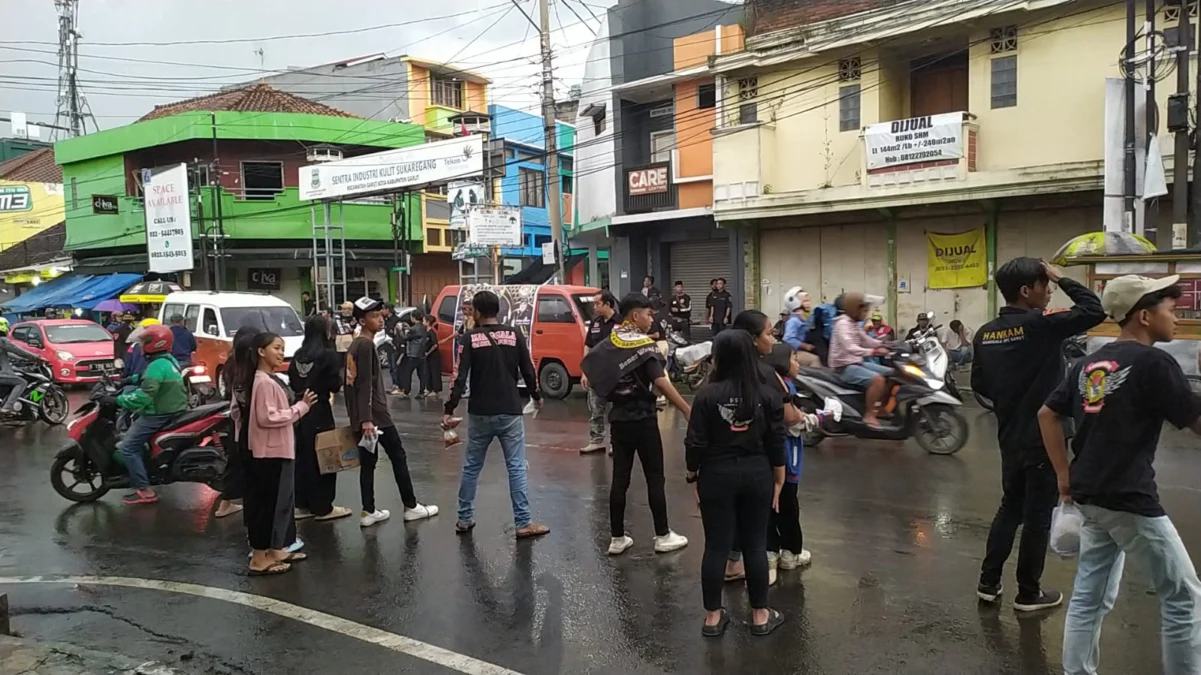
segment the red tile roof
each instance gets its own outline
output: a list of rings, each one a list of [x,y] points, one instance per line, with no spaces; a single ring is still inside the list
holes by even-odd
[[[183,113],[197,111],[253,112],[298,113],[353,118],[360,118],[350,113],[285,92],[260,82],[236,89],[224,91],[209,95],[159,106],[138,121],[146,121]]]
[[[63,180],[62,167],[56,164],[52,148],[44,148],[0,163],[0,179],[12,181],[62,184]]]

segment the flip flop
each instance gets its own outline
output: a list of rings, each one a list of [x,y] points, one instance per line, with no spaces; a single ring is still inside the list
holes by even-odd
[[[459,522],[455,522],[455,529],[456,533],[463,534],[469,533],[473,530],[476,522],[472,521],[467,523]]]
[[[248,576],[253,577],[257,577],[278,575],[286,573],[291,570],[291,566],[285,562],[277,561],[260,570],[256,570],[252,568],[248,568]]]
[[[219,511],[215,513],[215,517],[220,519],[228,517],[234,515],[243,511],[244,507],[243,505],[233,504],[229,511]]]
[[[730,618],[726,610],[721,609],[721,617],[717,625],[710,626],[704,623],[702,626],[702,635],[705,637],[719,637],[724,634],[730,622]]]
[[[777,610],[773,609],[769,609],[769,616],[768,621],[764,624],[750,624],[750,630],[753,636],[766,636],[772,632],[784,622],[784,616]]]
[[[516,535],[517,539],[533,538],[545,535],[550,532],[550,528],[544,525],[535,523],[531,523],[525,527],[517,530]]]
[[[746,577],[745,572],[733,575],[726,575],[724,578],[725,582],[731,582],[744,580]]]
[[[292,563],[304,561],[308,559],[307,553],[294,552],[290,554],[280,562],[286,563]]]

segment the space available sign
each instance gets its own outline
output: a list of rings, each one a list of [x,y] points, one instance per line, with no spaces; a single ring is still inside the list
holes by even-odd
[[[520,207],[504,206],[492,206],[476,205],[467,211],[468,236],[470,243],[477,245],[519,247],[523,245],[522,228],[522,212]]]
[[[143,181],[145,204],[148,259],[148,271],[162,273],[189,270],[194,268],[190,204],[186,165],[182,163],[171,167],[152,170],[143,170]]]
[[[348,159],[305,166],[300,169],[299,188],[300,200],[319,200],[340,198],[463,179],[483,174],[483,137],[477,135],[364,155]]]
[[[864,132],[864,141],[867,154],[867,170],[872,170],[923,162],[962,158],[964,154],[963,113],[955,112],[893,121],[868,126]]]

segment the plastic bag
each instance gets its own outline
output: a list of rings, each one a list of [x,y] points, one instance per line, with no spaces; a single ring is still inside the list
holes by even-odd
[[[452,417],[448,424],[442,425],[443,433],[444,447],[449,448],[462,442],[460,437],[454,429],[461,423],[462,418],[458,417]]]
[[[378,431],[371,433],[363,433],[358,445],[362,449],[372,454],[376,454],[379,437]]]
[[[1081,531],[1083,523],[1083,516],[1076,505],[1071,503],[1060,503],[1053,512],[1050,535],[1050,549],[1057,555],[1067,558],[1079,555]]]

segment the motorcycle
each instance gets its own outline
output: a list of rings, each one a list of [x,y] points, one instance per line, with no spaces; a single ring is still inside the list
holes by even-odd
[[[1084,334],[1079,334],[1063,341],[1061,348],[1061,358],[1063,359],[1065,370],[1071,367],[1077,359],[1081,358],[1086,355],[1087,336]],[[973,395],[978,404],[989,412],[994,412],[994,405],[992,401],[981,393],[973,390]]]
[[[55,383],[51,366],[47,361],[39,359],[34,363],[23,366],[18,364],[15,368],[17,372],[26,382],[24,391],[20,398],[13,406],[13,415],[3,418],[4,423],[29,422],[40,419],[50,425],[60,425],[66,421],[70,410],[66,394],[62,387]],[[7,396],[8,391],[0,393],[0,397]]]
[[[684,367],[677,356],[677,352],[680,348],[692,346],[685,336],[680,332],[670,327],[666,329],[666,341],[668,350],[666,356],[669,379],[676,382],[683,381],[684,377]]]
[[[821,409],[826,398],[838,400],[843,406],[842,419],[806,433],[803,440],[806,446],[816,445],[827,436],[853,435],[858,438],[885,440],[903,440],[913,437],[923,449],[932,454],[951,455],[962,449],[968,440],[969,428],[966,420],[956,409],[963,403],[945,388],[945,379],[949,361],[947,352],[931,334],[912,341],[891,343],[885,361],[894,370],[888,377],[887,397],[882,404],[882,415],[891,413],[891,419],[882,419],[880,428],[869,427],[863,420],[866,393],[845,384],[834,370],[822,368],[801,368],[796,380],[798,393],[796,403],[804,412],[814,413]]]
[[[698,390],[708,379],[712,366],[711,352],[712,348],[712,341],[708,341],[698,344],[679,347],[675,350],[674,358],[678,372],[678,380],[685,382],[692,391]]]
[[[94,388],[88,400],[75,411],[76,416],[67,427],[70,443],[58,452],[51,468],[51,483],[56,492],[67,500],[80,503],[95,502],[113,489],[124,489],[130,486],[129,477],[117,447],[118,443],[115,425],[118,413],[116,397],[121,391],[120,382],[106,373]],[[147,473],[152,486],[180,482],[202,483],[219,492],[227,461],[226,448],[232,447],[232,426],[228,401],[195,407],[181,414],[151,438],[145,455]]]
[[[181,374],[188,393],[188,402],[189,408],[196,408],[211,402],[217,396],[217,390],[214,386],[212,378],[204,365],[194,364],[183,367]]]

